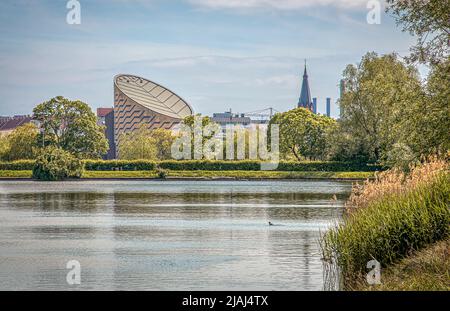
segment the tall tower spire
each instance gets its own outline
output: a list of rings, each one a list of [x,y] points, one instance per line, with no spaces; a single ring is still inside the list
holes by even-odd
[[[311,97],[311,93],[309,85],[307,70],[306,63],[306,58],[305,60],[305,64],[301,92],[298,104],[298,107],[302,107],[308,109],[312,111],[313,103],[312,105]]]

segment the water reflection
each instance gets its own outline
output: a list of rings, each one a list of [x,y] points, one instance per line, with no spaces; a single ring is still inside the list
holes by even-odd
[[[179,182],[132,181],[43,183],[25,182],[0,182],[0,289],[13,289],[72,290],[65,280],[67,271],[64,266],[68,260],[78,259],[82,266],[82,284],[76,289],[211,290],[299,290],[322,289],[322,269],[317,242],[320,230],[324,230],[342,214],[342,205],[351,187],[350,183],[309,181],[299,182]],[[330,201],[333,194],[337,194],[338,202]],[[278,225],[271,227],[266,224],[269,220]]]

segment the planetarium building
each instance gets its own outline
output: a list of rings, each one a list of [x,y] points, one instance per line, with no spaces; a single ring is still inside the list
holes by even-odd
[[[133,75],[119,75],[114,78],[114,133],[116,145],[120,135],[137,129],[144,125],[151,129],[156,129],[161,128],[168,129],[172,129],[181,122],[183,118],[193,114],[193,110],[189,104],[173,92],[166,88],[152,81]]]

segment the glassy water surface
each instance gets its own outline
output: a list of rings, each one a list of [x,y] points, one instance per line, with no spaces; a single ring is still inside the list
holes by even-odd
[[[0,181],[0,290],[32,289],[43,290],[304,290],[321,290],[323,282],[322,267],[318,245],[319,234],[324,231],[341,216],[343,203],[351,188],[351,182],[323,181],[84,181],[53,183],[25,181]],[[81,285],[69,286],[66,280],[67,270],[66,265],[69,260],[78,260],[81,265]],[[339,200],[331,201],[334,193]],[[269,227],[268,220],[276,225]]]

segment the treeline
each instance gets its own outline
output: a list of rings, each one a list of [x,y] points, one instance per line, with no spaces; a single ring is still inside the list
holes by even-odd
[[[338,103],[341,109],[341,115],[337,121],[311,112],[303,108],[299,108],[275,115],[269,124],[280,124],[280,149],[283,158],[301,160],[305,159],[375,163],[390,167],[397,166],[407,167],[410,163],[418,161],[421,157],[436,154],[446,154],[450,147],[450,62],[448,58],[437,64],[430,64],[431,69],[425,81],[421,80],[416,66],[406,64],[395,53],[381,56],[372,52],[365,55],[357,65],[348,65],[343,74],[344,92]]]

